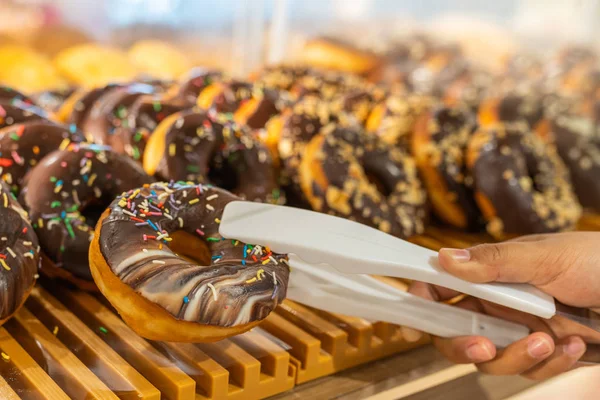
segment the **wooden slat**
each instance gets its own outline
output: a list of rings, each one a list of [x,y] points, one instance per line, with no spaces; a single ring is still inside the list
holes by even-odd
[[[21,400],[21,398],[15,392],[2,376],[0,376],[0,399],[5,400]]]
[[[18,340],[20,345],[31,354],[36,354],[44,358],[35,360],[39,363],[45,363],[52,378],[71,398],[81,399],[114,400],[118,399],[106,385],[99,379],[48,330],[44,326],[38,319],[25,308],[21,308],[17,313],[6,325],[7,330]]]
[[[289,354],[278,345],[259,333],[253,330],[229,339],[251,355],[261,363],[261,372],[273,377],[283,378],[288,373]]]
[[[71,311],[93,330],[100,332],[100,328],[105,329],[107,333],[103,333],[99,336],[156,387],[160,390],[164,398],[171,400],[187,400],[195,396],[195,381],[178,368],[168,359],[150,344],[136,334],[116,315],[87,293],[75,290],[65,290],[59,286],[50,291],[64,304],[68,304]]]
[[[348,334],[333,324],[320,317],[309,309],[304,306],[289,300],[285,300],[275,312],[281,315],[288,320],[292,322],[319,339],[321,343],[322,348],[330,354],[333,354],[338,351],[345,351],[348,341]]]
[[[23,389],[29,393],[34,393],[30,396],[35,399],[56,400],[69,400],[69,396],[62,390],[18,343],[4,328],[0,328],[0,350],[10,358],[7,360],[0,360],[0,375],[8,376],[5,368],[2,368],[7,364],[14,368],[16,379],[19,380],[24,387]],[[0,399],[5,399],[1,395]]]
[[[290,353],[301,362],[303,368],[307,368],[318,363],[318,359],[320,352],[320,341],[274,312],[272,313],[261,323],[260,327],[276,337],[280,338],[285,342],[291,346]]]
[[[213,343],[200,343],[195,345],[229,371],[231,379],[242,388],[247,388],[252,386],[256,386],[260,378],[260,362],[230,340],[226,339]]]
[[[152,344],[157,348],[197,383],[197,393],[203,395],[208,398],[216,398],[221,399],[227,396],[229,380],[229,372],[192,343],[175,343],[161,342]]]
[[[160,392],[153,386],[129,364],[59,302],[42,288],[35,287],[26,303],[27,308],[50,330],[56,329],[58,339],[64,344],[114,392],[122,399],[137,399],[160,400]]]
[[[369,322],[361,318],[355,317],[350,317],[339,314],[335,314],[316,309],[310,309],[322,318],[333,324],[340,329],[348,333],[348,341],[350,345],[359,349],[368,349],[371,344],[376,346],[382,342],[378,338],[373,338],[373,325]],[[373,342],[374,339],[377,342]]]

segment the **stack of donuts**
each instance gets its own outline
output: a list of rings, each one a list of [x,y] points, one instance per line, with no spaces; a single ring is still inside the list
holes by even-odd
[[[494,75],[469,64],[455,46],[439,46],[416,36],[385,59],[376,61],[379,81],[348,73],[298,66],[270,66],[244,80],[234,79],[219,71],[194,69],[179,81],[149,79],[36,93],[30,97],[6,87],[0,88],[0,159],[2,230],[0,234],[0,262],[6,274],[0,276],[11,288],[0,302],[0,322],[14,313],[30,291],[41,264],[42,275],[64,279],[86,290],[100,290],[135,331],[151,340],[214,341],[250,329],[267,316],[285,297],[289,271],[285,254],[274,254],[270,249],[223,239],[217,231],[225,204],[240,199],[307,208],[363,223],[403,239],[424,233],[427,223],[435,220],[467,231],[486,231],[498,239],[524,234],[573,230],[584,208],[600,212],[600,141],[596,132],[600,111],[597,101],[595,58],[584,51],[564,52],[545,68],[517,57],[507,62],[504,74]]]

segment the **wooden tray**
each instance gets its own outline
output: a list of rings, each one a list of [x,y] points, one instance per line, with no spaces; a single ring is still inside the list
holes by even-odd
[[[287,300],[258,327],[242,335],[212,344],[184,344],[148,341],[141,338],[125,325],[104,299],[42,278],[23,308],[0,329],[0,399],[165,399],[174,400],[235,399],[259,399],[285,392],[300,384],[397,353],[421,346],[429,341],[428,336],[416,343],[405,342],[398,326],[386,323],[371,323],[362,319],[336,315],[309,308]],[[446,228],[431,227],[423,236],[414,238],[413,242],[436,250],[443,246],[464,247],[491,240],[488,236],[462,233]],[[579,226],[583,230],[600,230],[600,217],[586,215]],[[406,288],[406,283],[396,279],[382,278],[388,283],[400,288]]]

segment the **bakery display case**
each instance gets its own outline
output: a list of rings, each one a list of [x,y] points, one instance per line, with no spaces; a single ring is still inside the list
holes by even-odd
[[[600,1],[491,1],[295,0],[123,0],[87,1],[13,0],[0,3],[0,204],[0,221],[0,280],[8,299],[0,298],[0,399],[409,399],[516,398],[538,384],[519,377],[492,377],[481,374],[474,365],[453,365],[436,352],[428,335],[391,323],[332,313],[285,298],[288,255],[220,236],[218,227],[226,203],[239,198],[318,211],[362,223],[428,249],[464,248],[530,234],[566,231],[600,231],[600,156],[597,39]],[[375,279],[395,290],[408,291],[411,280],[379,276]]]

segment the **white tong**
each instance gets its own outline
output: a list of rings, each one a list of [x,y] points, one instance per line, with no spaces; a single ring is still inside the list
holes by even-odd
[[[417,329],[437,336],[450,337],[469,335],[487,336],[497,346],[504,347],[530,333],[527,327],[493,317],[420,298],[385,284],[368,275],[378,275],[411,279],[438,285],[544,318],[551,318],[556,312],[554,298],[527,284],[474,284],[455,277],[442,270],[437,263],[437,253],[402,240],[365,225],[329,215],[289,207],[241,201],[236,201],[226,205],[220,224],[220,234],[226,238],[270,247],[275,252],[289,254],[291,271],[287,297],[300,303],[327,311],[374,320],[385,321]]]

